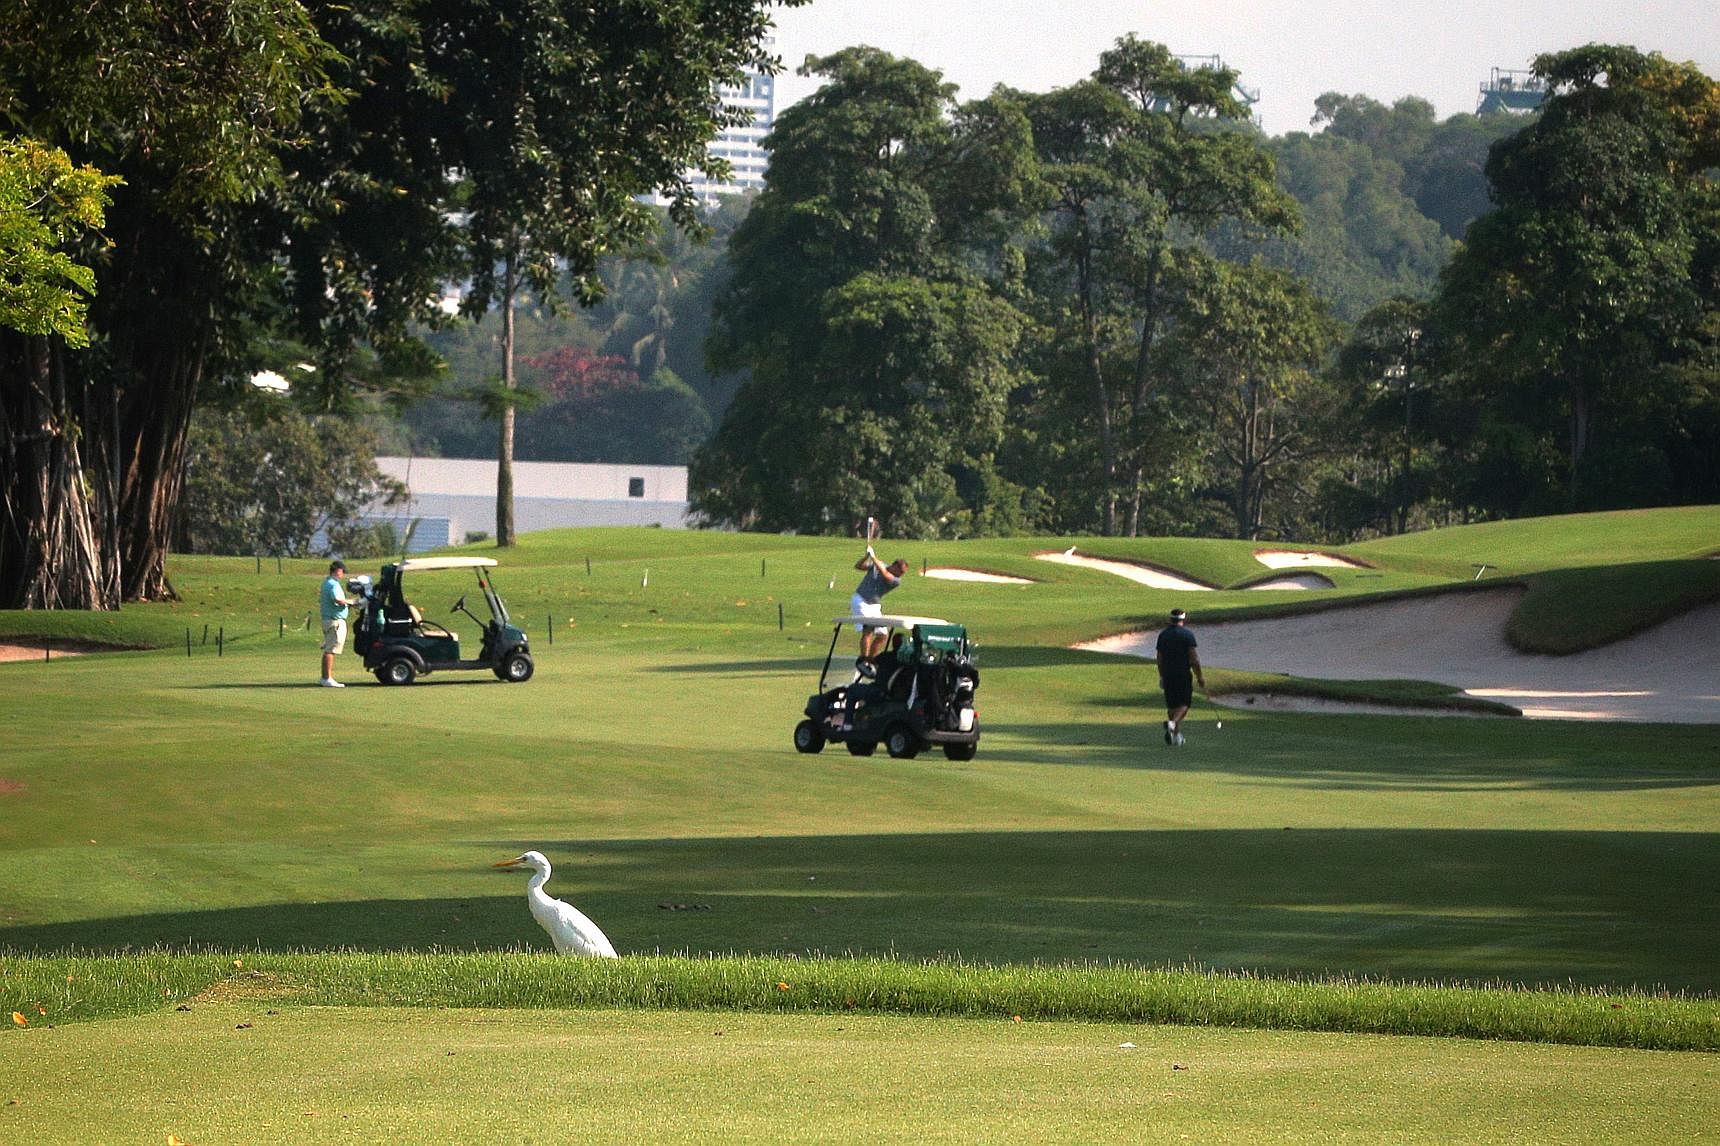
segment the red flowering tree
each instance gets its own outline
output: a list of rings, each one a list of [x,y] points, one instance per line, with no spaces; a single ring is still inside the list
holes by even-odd
[[[525,360],[532,381],[546,399],[541,406],[522,415],[519,428],[521,454],[534,460],[629,462],[643,464],[684,464],[710,431],[710,417],[700,397],[667,368],[643,379],[624,356],[600,354],[582,346],[568,346]]]
[[[622,355],[600,355],[584,346],[565,346],[551,352],[526,359],[525,364],[537,372],[537,380],[552,402],[594,400],[621,391],[639,388],[640,382],[637,373]]]

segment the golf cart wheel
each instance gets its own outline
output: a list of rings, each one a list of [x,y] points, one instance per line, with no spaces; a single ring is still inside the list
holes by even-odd
[[[977,742],[967,744],[947,743],[942,746],[947,760],[962,762],[974,760],[977,750]]]
[[[919,740],[906,725],[896,724],[890,728],[886,735],[884,742],[887,752],[892,758],[911,759],[918,755],[920,748]]]
[[[848,741],[846,747],[851,755],[863,757],[873,755],[878,743],[874,741]]]
[[[530,679],[534,670],[534,662],[528,654],[521,652],[516,652],[505,657],[495,670],[496,676],[505,682],[514,683],[521,683]]]
[[[814,722],[808,719],[797,724],[793,732],[794,745],[797,751],[807,754],[815,754],[821,751],[825,744],[825,738],[822,732]]]
[[[394,657],[385,662],[378,671],[378,677],[383,683],[391,685],[411,685],[418,675],[417,669],[407,657]]]

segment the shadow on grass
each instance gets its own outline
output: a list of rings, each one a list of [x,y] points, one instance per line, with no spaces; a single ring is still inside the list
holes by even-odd
[[[824,656],[821,652],[816,658],[787,656],[776,658],[739,661],[684,663],[652,665],[641,670],[650,673],[751,676],[773,676],[810,670],[814,675],[824,662]],[[845,662],[839,649],[834,663],[839,664]]]
[[[981,671],[1018,668],[1058,667],[1074,665],[1139,665],[1143,663],[1137,658],[1082,650],[1026,646],[982,646],[977,657]],[[828,637],[816,656],[787,656],[759,659],[663,664],[653,665],[643,671],[672,674],[772,674],[801,670],[809,666],[815,670],[824,663]],[[853,642],[843,642],[837,647],[832,665],[851,666],[857,649]],[[1145,671],[1150,675],[1152,671],[1149,663]]]
[[[1609,793],[1720,787],[1720,766],[1714,765],[1720,730],[1698,725],[1613,727],[1601,738],[1592,727],[1489,720],[1485,747],[1478,749],[1473,720],[1441,715],[1328,715],[1215,711],[1200,703],[1185,729],[1187,744],[1174,750],[1162,745],[1163,711],[1156,697],[1139,703],[1139,720],[1129,723],[983,721],[982,759],[1058,767],[1160,768],[1264,780],[1318,790],[1430,792],[1487,791]],[[1655,746],[1646,752],[1641,743],[1613,752],[1623,736]]]
[[[288,681],[238,681],[191,684],[179,686],[179,690],[284,690],[317,689],[322,687],[318,682]],[[501,685],[507,683],[497,678],[488,670],[445,670],[472,674],[455,677],[429,676],[417,678],[408,688],[467,685]],[[347,687],[366,688],[388,688],[375,680],[355,679],[343,682]]]
[[[1076,962],[1182,965],[1312,976],[1338,973],[1411,979],[1654,987],[1712,993],[1720,987],[1711,926],[1720,898],[1711,873],[1720,868],[1720,835],[1700,833],[1285,829],[974,833],[597,842],[524,839],[467,842],[499,855],[535,846],[564,863],[548,887],[595,918],[622,952],[892,954],[911,959],[954,956],[989,963]],[[0,950],[91,953],[162,946],[267,950],[458,950],[548,946],[527,912],[519,873],[474,871],[467,897],[280,904],[0,928]]]

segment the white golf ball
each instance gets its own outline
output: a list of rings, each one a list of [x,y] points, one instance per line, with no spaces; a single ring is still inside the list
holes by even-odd
[[[1216,722],[1215,729],[1223,729],[1223,724],[1222,720]]]

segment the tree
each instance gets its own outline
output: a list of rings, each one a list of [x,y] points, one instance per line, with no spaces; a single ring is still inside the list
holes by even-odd
[[[116,180],[87,167],[75,167],[64,153],[27,140],[0,140],[0,326],[16,333],[0,340],[0,387],[7,392],[0,404],[0,590],[0,600],[31,608],[85,603],[104,581],[88,496],[82,476],[85,445],[64,418],[73,407],[63,373],[54,370],[53,349],[56,341],[73,348],[89,344],[85,326],[87,297],[96,289],[93,269],[74,261],[66,248],[88,231],[102,225],[108,190]]]
[[[88,313],[93,347],[76,352],[51,335],[0,334],[0,423],[8,437],[0,458],[0,488],[41,493],[11,498],[0,531],[0,606],[113,608],[119,600],[157,597],[166,591],[164,564],[183,466],[185,436],[200,383],[235,347],[231,299],[251,297],[258,264],[236,216],[279,181],[278,150],[294,137],[306,103],[319,98],[329,56],[300,5],[269,0],[190,0],[175,4],[64,5],[46,0],[13,0],[0,15],[0,111],[20,133],[124,181],[114,185],[102,240],[88,248],[97,292]]]
[[[318,370],[302,389],[321,411],[351,412],[365,388],[396,387],[431,365],[410,329],[438,319],[433,304],[462,250],[478,289],[467,297],[475,311],[489,303],[513,224],[530,226],[513,268],[532,281],[558,255],[582,282],[608,246],[628,242],[642,210],[632,196],[664,186],[679,220],[692,225],[692,197],[682,176],[723,117],[710,100],[712,83],[761,58],[766,0],[615,0],[584,8],[511,0],[195,0],[163,5],[127,0],[93,7],[21,0],[0,8],[0,111],[19,132],[120,177],[99,255],[90,351],[74,353],[0,334],[0,426],[48,427],[44,436],[11,436],[0,487],[18,488],[20,474],[53,473],[60,484],[38,503],[11,502],[0,538],[0,604],[112,605],[166,594],[165,560],[179,499],[191,413],[198,398],[240,387],[258,354],[291,338],[315,352]],[[74,464],[56,466],[48,454],[81,443]],[[28,555],[46,553],[56,567],[41,574]],[[533,85],[543,85],[544,115],[537,114]]]
[[[1438,223],[1448,238],[1463,240],[1470,224],[1493,208],[1484,168],[1492,145],[1526,127],[1523,115],[1501,110],[1482,115],[1455,114],[1437,126],[1421,151],[1400,161],[1404,170],[1404,188],[1426,217]]]
[[[705,358],[705,342],[710,331],[712,306],[730,271],[726,257],[728,239],[750,209],[753,195],[726,196],[700,216],[707,234],[693,237],[661,217],[655,239],[639,253],[606,259],[601,271],[606,285],[603,298],[586,312],[600,331],[602,351],[626,356],[643,377],[650,378],[660,369],[669,369],[697,393],[709,413],[720,414],[726,407],[740,381],[739,375],[712,375]]]
[[[1260,257],[1307,280],[1340,318],[1353,322],[1374,306],[1395,295],[1430,295],[1455,246],[1407,193],[1403,168],[1398,160],[1330,130],[1317,135],[1293,133],[1270,142],[1279,183],[1298,203],[1303,224],[1295,233],[1248,238],[1237,225],[1220,226],[1214,234],[1213,251],[1235,262]]]
[[[406,487],[377,470],[374,434],[350,420],[329,415],[307,417],[283,399],[261,395],[240,409],[228,411],[201,410],[192,426],[183,508],[175,546],[184,553],[308,556],[313,538],[321,531],[337,532],[356,523],[363,510],[376,501],[389,506],[405,499]]]
[[[1007,99],[954,107],[954,90],[934,71],[870,48],[854,48],[807,63],[803,71],[827,76],[824,87],[784,113],[766,144],[772,153],[770,181],[731,240],[733,275],[718,304],[710,355],[717,369],[751,369],[712,441],[692,466],[693,506],[708,519],[762,528],[832,533],[868,516],[879,516],[896,535],[938,535],[972,522],[973,504],[963,502],[958,475],[985,470],[1002,435],[1006,397],[1019,380],[1012,360],[1023,318],[982,276],[996,219],[1025,206],[1031,159],[1025,120]]]
[[[516,387],[513,314],[519,291],[527,286],[542,304],[555,307],[564,280],[578,302],[601,297],[600,256],[640,245],[653,232],[654,216],[638,197],[662,190],[676,224],[698,232],[696,201],[684,171],[720,163],[706,158],[705,145],[725,124],[750,121],[751,113],[730,111],[712,97],[718,85],[736,80],[747,68],[772,71],[765,0],[637,0],[580,7],[555,0],[454,0],[429,17],[430,68],[448,84],[444,109],[435,126],[463,180],[466,254],[471,282],[462,304],[469,315],[497,306],[503,322],[496,544],[513,545],[512,480]]]
[[[1468,242],[1447,273],[1439,296],[1438,322],[1459,344],[1453,384],[1494,419],[1489,438],[1462,444],[1530,464],[1528,489],[1475,490],[1486,507],[1513,513],[1532,508],[1601,508],[1662,502],[1714,485],[1712,474],[1672,472],[1679,440],[1711,431],[1711,414],[1720,384],[1712,365],[1720,291],[1720,203],[1712,173],[1720,158],[1720,87],[1694,67],[1620,46],[1592,45],[1536,58],[1534,70],[1549,83],[1549,95],[1536,122],[1494,147],[1486,169],[1499,208],[1470,226]],[[1562,438],[1563,473],[1542,473],[1532,459],[1547,457]]]
[[[0,139],[0,325],[28,336],[56,336],[74,348],[89,344],[85,324],[87,299],[96,289],[93,269],[74,262],[65,248],[88,232],[102,228],[105,208],[112,203],[107,190],[120,180],[87,166],[76,167],[62,151],[28,140]]]
[[[1354,326],[1340,355],[1336,372],[1357,437],[1349,452],[1360,468],[1382,475],[1373,492],[1382,511],[1376,526],[1383,532],[1408,532],[1413,506],[1428,499],[1432,489],[1431,445],[1434,414],[1431,384],[1436,372],[1437,337],[1427,303],[1400,295],[1376,306]]]
[[[1183,374],[1184,398],[1201,408],[1218,462],[1214,467],[1240,539],[1260,538],[1272,494],[1289,484],[1288,472],[1323,445],[1318,429],[1336,405],[1320,374],[1338,333],[1324,306],[1305,284],[1268,266],[1203,263],[1187,288],[1187,318],[1161,348],[1172,369]]]
[[[1100,454],[1100,526],[1104,533],[1138,532],[1153,431],[1148,404],[1164,380],[1155,370],[1155,347],[1173,321],[1171,273],[1176,263],[1198,257],[1192,239],[1227,219],[1276,230],[1295,225],[1295,203],[1274,184],[1272,159],[1251,131],[1241,129],[1247,112],[1233,93],[1238,74],[1226,68],[1189,68],[1165,47],[1127,36],[1103,54],[1092,79],[1027,101],[1050,232],[1035,287],[1052,304],[1046,321],[1082,348],[1082,374],[1054,380],[1084,390]],[[1126,506],[1127,522],[1118,522],[1119,502]]]
[[[550,354],[526,360],[527,376],[535,380],[547,401],[523,415],[519,427],[521,456],[540,461],[609,462],[673,465],[685,464],[711,431],[711,421],[699,396],[665,366],[643,379],[622,355],[600,356],[580,347],[564,347]]]

